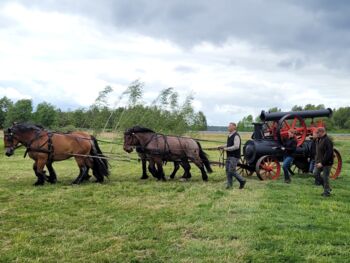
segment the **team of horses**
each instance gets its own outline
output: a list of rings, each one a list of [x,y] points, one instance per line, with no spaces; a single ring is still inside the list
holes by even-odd
[[[91,169],[96,182],[102,183],[105,177],[110,175],[108,159],[102,152],[99,146],[98,141],[94,136],[82,131],[78,131],[63,133],[50,131],[39,125],[23,123],[15,123],[9,128],[4,131],[4,140],[5,154],[9,156],[13,155],[16,149],[22,147],[26,147],[25,156],[27,155],[34,161],[33,170],[37,178],[37,180],[34,185],[43,185],[46,181],[52,184],[57,183],[57,176],[53,166],[54,162],[66,160],[70,158],[74,158],[79,168],[79,174],[72,183],[79,184],[90,179],[89,170]],[[190,162],[194,163],[199,169],[201,173],[203,181],[208,181],[208,173],[212,172],[209,160],[207,155],[203,150],[199,142],[191,138],[176,136],[169,136],[157,133],[150,129],[138,126],[134,126],[124,132],[124,140],[123,149],[130,154],[135,149],[142,162],[142,174],[141,179],[147,179],[147,161],[148,163],[148,170],[153,176],[159,180],[166,180],[163,167],[168,162],[174,162],[174,169],[169,178],[174,178],[180,166],[184,169],[183,180],[191,179]],[[45,165],[49,173],[48,177],[46,174]]]

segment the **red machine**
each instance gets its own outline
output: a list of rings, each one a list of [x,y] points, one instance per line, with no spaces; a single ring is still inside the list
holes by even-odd
[[[297,140],[297,148],[293,165],[292,172],[300,172],[307,173],[309,169],[311,154],[311,140],[308,139],[318,127],[325,127],[323,120],[314,121],[315,118],[325,117],[329,117],[333,114],[331,109],[325,109],[321,110],[315,110],[292,112],[277,112],[269,113],[262,111],[260,117],[263,123],[254,123],[255,129],[251,139],[246,142],[243,149],[243,156],[239,165],[241,175],[250,175],[255,171],[261,180],[270,179],[277,179],[280,175],[281,171],[281,167],[280,163],[283,159],[283,151],[280,150],[284,143],[284,141],[288,136],[288,131],[293,130]],[[331,172],[331,178],[336,179],[340,174],[342,166],[342,159],[338,150],[334,149],[334,163]],[[309,118],[311,121],[306,123]]]

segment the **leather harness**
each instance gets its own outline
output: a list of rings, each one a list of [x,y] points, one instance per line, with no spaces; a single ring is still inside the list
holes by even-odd
[[[52,142],[52,138],[54,134],[51,132],[47,131],[47,140],[43,143],[37,148],[33,148],[32,145],[34,142],[44,137],[46,135],[40,135],[41,131],[40,132],[36,132],[36,136],[27,144],[26,143],[22,143],[26,148],[26,150],[24,154],[24,158],[27,156],[28,152],[35,152],[44,153],[48,154],[48,161],[52,161],[52,159],[54,151],[54,147]],[[47,149],[43,149],[43,148],[47,143]]]
[[[135,136],[138,140],[140,143],[140,145],[136,147],[140,153],[155,155],[160,155],[164,157],[173,155],[172,154],[168,141],[167,136],[162,134],[158,134],[156,133],[152,134],[152,135],[148,141],[146,141],[142,146],[141,141],[137,135],[137,133],[132,133],[132,136]],[[157,145],[157,149],[148,149],[147,147],[153,140],[156,140]],[[164,147],[163,151],[159,149],[159,138],[163,138],[164,142]]]

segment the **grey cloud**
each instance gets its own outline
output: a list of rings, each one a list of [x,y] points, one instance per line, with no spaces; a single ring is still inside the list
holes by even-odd
[[[180,0],[176,1],[150,0],[119,1],[115,0],[88,1],[80,0],[75,1],[61,0],[43,1],[35,0],[30,2],[22,0],[17,0],[24,4],[33,7],[72,13],[90,17],[104,24],[108,23],[120,28],[159,38],[168,39],[185,48],[190,48],[194,45],[203,41],[207,41],[219,45],[231,38],[246,41],[255,45],[265,46],[275,51],[283,52],[290,50],[295,50],[310,55],[312,61],[320,62],[330,67],[349,67],[350,55],[347,51],[350,44],[350,2],[345,0],[341,1],[312,0],[308,1],[291,1],[225,0],[212,1],[194,0],[190,1]],[[341,57],[341,59],[334,60],[334,57]]]
[[[277,65],[282,68],[296,70],[298,70],[304,67],[305,63],[305,61],[301,59],[284,59],[286,60],[281,60]]]

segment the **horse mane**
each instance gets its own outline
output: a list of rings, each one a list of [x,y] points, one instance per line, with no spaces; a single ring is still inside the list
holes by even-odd
[[[12,129],[18,130],[18,131],[22,132],[26,132],[34,130],[36,131],[40,131],[45,129],[44,127],[38,124],[24,123],[17,123],[13,125]]]
[[[131,128],[128,128],[125,132],[126,135],[129,135],[133,133],[155,133],[154,131],[148,128],[140,126],[135,126]]]

